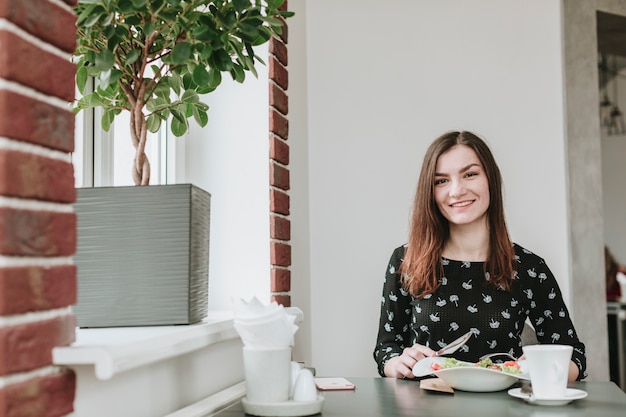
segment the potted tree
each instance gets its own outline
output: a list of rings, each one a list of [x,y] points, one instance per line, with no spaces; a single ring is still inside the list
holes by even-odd
[[[280,10],[283,0],[80,0],[76,6],[78,35],[77,50],[77,87],[83,96],[77,103],[77,109],[100,107],[104,109],[101,123],[104,130],[108,131],[116,116],[125,110],[130,113],[130,133],[135,151],[132,173],[136,185],[148,185],[150,180],[150,165],[145,153],[147,132],[157,132],[163,123],[171,117],[171,131],[176,136],[181,136],[189,129],[188,119],[193,118],[201,127],[208,123],[208,105],[200,101],[200,95],[212,92],[220,85],[223,73],[229,73],[237,82],[244,82],[247,71],[256,75],[255,65],[263,61],[254,53],[254,47],[281,33],[285,18],[292,16],[292,12]],[[95,91],[85,94],[85,87],[90,76],[96,79]]]
[[[103,108],[101,126],[107,132],[118,114],[130,113],[130,136],[135,150],[132,169],[133,182],[137,185],[150,185],[150,164],[145,152],[148,132],[157,132],[166,120],[173,134],[180,137],[187,132],[191,118],[202,127],[208,123],[208,105],[201,101],[202,95],[212,92],[221,84],[223,73],[242,83],[248,72],[256,76],[255,66],[264,63],[254,48],[281,34],[285,19],[294,14],[283,9],[283,0],[80,0],[75,7],[77,16],[76,81],[81,96],[75,104],[76,111],[94,107]],[[78,248],[75,260],[79,269],[79,302],[75,309],[79,325],[85,327],[125,325],[181,324],[201,320],[206,313],[208,259],[209,194],[195,187],[183,184],[183,190],[173,190],[187,200],[173,207],[178,211],[172,214],[160,212],[165,206],[156,202],[163,191],[152,191],[153,187],[128,187],[97,197],[88,189],[79,189],[76,207],[78,218]],[[164,310],[163,300],[182,298],[171,294],[173,288],[187,293],[183,305]],[[178,252],[187,264],[179,271],[190,276],[180,278],[170,267],[178,262],[169,258]],[[182,224],[194,225],[194,230],[173,236]],[[88,93],[85,88],[90,78],[95,80],[94,90]],[[138,208],[131,198],[143,199],[146,207]],[[113,227],[125,234],[122,238],[111,233]],[[180,248],[172,247],[172,242],[182,241],[187,238]],[[173,196],[164,196],[171,204]],[[157,219],[158,227],[150,222]],[[182,278],[185,282],[171,282]]]

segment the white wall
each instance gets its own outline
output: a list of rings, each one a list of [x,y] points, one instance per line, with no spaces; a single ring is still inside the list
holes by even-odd
[[[209,106],[209,124],[204,128],[199,128],[193,121],[188,136],[180,140],[186,140],[185,169],[185,178],[177,181],[193,183],[211,193],[211,236],[209,266],[209,309],[231,309],[233,297],[249,298],[256,295],[267,304],[270,297],[269,204],[268,79],[268,66],[257,65],[258,79],[248,73],[244,84],[236,83],[225,73],[221,86],[214,92],[202,98]],[[269,63],[267,45],[254,49],[265,63]]]
[[[485,137],[491,145],[504,176],[506,206],[512,239],[546,258],[568,298],[569,264],[565,185],[560,1],[449,0],[439,1],[390,0],[384,4],[371,0],[319,0],[290,3],[289,8],[305,14],[305,25],[290,24],[290,45],[306,45],[306,55],[290,48],[290,116],[298,115],[290,134],[293,154],[299,157],[292,165],[293,175],[307,179],[308,194],[294,196],[292,203],[303,211],[293,214],[309,220],[307,226],[293,225],[310,232],[307,244],[294,243],[294,269],[310,275],[310,283],[294,278],[292,286],[306,286],[306,290],[294,289],[294,305],[311,304],[305,320],[310,326],[310,335],[301,334],[299,339],[310,343],[310,362],[323,375],[375,375],[375,365],[372,356],[376,336],[383,274],[392,249],[406,241],[409,209],[424,150],[436,136],[450,129],[469,129]],[[302,185],[292,183],[294,190]]]
[[[504,176],[507,217],[513,239],[544,257],[559,281],[567,301],[571,299],[572,260],[569,240],[565,151],[561,0],[450,0],[442,1],[390,0],[383,6],[375,0],[301,0],[288,3],[297,15],[289,21],[289,66],[292,252],[292,304],[304,310],[304,321],[295,341],[294,358],[317,368],[319,374],[356,376],[376,374],[372,355],[377,329],[380,293],[385,266],[393,249],[406,241],[409,210],[424,150],[435,137],[449,129],[470,129],[486,138],[492,147]],[[227,102],[211,109],[209,126],[204,129],[193,128],[187,140],[196,148],[186,154],[187,179],[213,193],[209,298],[211,308],[229,308],[231,295],[269,297],[269,275],[267,131],[267,75],[261,67],[258,82],[228,87],[210,95],[209,102]],[[237,184],[233,187],[223,187],[225,176]],[[242,166],[258,174],[242,176]],[[234,116],[222,120],[221,112],[234,112]]]

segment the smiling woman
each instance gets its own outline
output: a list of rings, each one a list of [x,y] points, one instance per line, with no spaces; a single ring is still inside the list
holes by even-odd
[[[570,369],[570,381],[586,377],[585,345],[579,341],[554,276],[543,259],[510,240],[504,216],[500,171],[487,144],[475,134],[465,131],[443,134],[431,144],[425,155],[415,197],[408,243],[396,249],[390,260],[384,284],[378,338],[374,354],[381,376],[415,378],[415,365],[436,355],[438,349],[446,346],[466,331],[473,335],[455,352],[454,357],[467,362],[478,362],[483,355],[500,352],[516,357],[522,356],[522,333],[527,317],[533,322],[540,343],[567,344],[574,347]]]

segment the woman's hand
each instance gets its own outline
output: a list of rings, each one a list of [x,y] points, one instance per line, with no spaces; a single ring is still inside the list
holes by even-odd
[[[404,349],[402,354],[396,357],[391,358],[385,365],[384,370],[385,376],[397,378],[407,378],[411,379],[415,378],[412,371],[413,368],[418,361],[426,357],[430,357],[435,355],[435,351],[425,346],[419,344],[415,344],[412,346]]]

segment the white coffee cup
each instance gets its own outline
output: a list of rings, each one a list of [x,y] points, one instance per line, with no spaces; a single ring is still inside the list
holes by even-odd
[[[536,399],[555,399],[565,397],[568,380],[569,367],[573,350],[572,346],[566,345],[544,344],[530,345],[523,347],[523,351],[526,356],[527,363],[533,390],[533,394]]]
[[[283,402],[288,401],[290,396],[291,374],[291,348],[255,348],[243,347],[243,359],[246,390],[246,398],[249,402],[260,403],[266,403]]]

